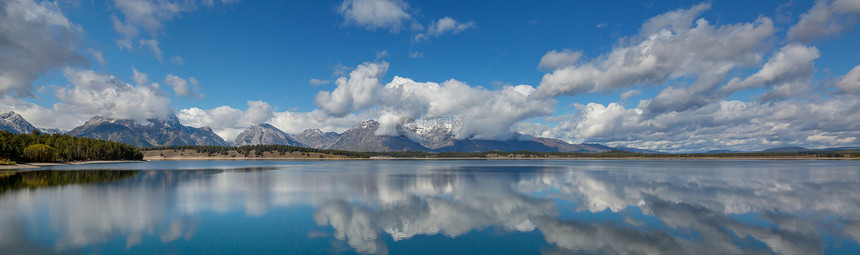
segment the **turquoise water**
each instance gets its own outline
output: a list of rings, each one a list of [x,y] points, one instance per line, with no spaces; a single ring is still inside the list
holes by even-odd
[[[0,176],[0,254],[461,254],[860,254],[860,161],[739,161],[652,160],[510,161],[367,160],[322,162],[241,161],[157,162],[64,166]]]

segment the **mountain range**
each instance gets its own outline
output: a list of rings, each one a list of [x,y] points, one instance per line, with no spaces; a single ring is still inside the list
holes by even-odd
[[[126,119],[117,119],[97,116],[92,118],[83,124],[66,133],[73,136],[84,137],[120,142],[140,147],[169,146],[194,145],[211,145],[226,146],[230,145],[208,127],[200,128],[195,128],[182,125],[176,116],[169,116],[166,120],[156,119],[151,119],[144,123]]]
[[[284,132],[271,125],[264,123],[253,125],[239,134],[231,143],[225,141],[208,127],[196,128],[182,125],[176,116],[170,116],[166,119],[151,119],[144,122],[96,116],[65,134],[76,136],[115,141],[142,147],[194,145],[242,146],[263,144],[268,145],[285,145],[337,150],[386,152],[395,151],[459,152],[508,151],[563,152],[576,152],[593,153],[614,150],[620,150],[649,153],[653,151],[624,148],[615,148],[597,144],[571,144],[562,140],[515,134],[511,139],[505,140],[456,139],[453,129],[450,125],[411,126],[405,129],[405,134],[401,136],[393,136],[375,135],[381,124],[373,120],[364,121],[341,133],[325,132],[318,129],[309,129],[297,134],[291,135]],[[15,133],[28,133],[37,129],[17,113],[0,111],[0,130],[5,130]],[[60,130],[44,130],[56,134]]]

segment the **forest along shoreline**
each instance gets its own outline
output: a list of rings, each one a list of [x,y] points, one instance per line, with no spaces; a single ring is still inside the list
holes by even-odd
[[[134,146],[116,142],[59,134],[45,134],[35,130],[28,134],[17,134],[7,131],[0,131],[0,169],[15,169],[40,167],[58,164],[72,164],[110,162],[137,161],[143,160],[143,155],[140,149]]]
[[[794,152],[757,152],[735,153],[650,154],[621,151],[611,151],[596,153],[546,152],[519,151],[513,152],[492,151],[484,152],[431,152],[413,151],[391,152],[361,152],[338,150],[329,150],[281,145],[250,145],[237,147],[215,146],[182,146],[143,148],[143,159],[153,161],[170,160],[185,161],[202,160],[348,160],[379,159],[408,159],[423,160],[434,159],[457,160],[497,160],[560,159],[575,160],[598,159],[715,159],[784,160],[860,160],[860,151],[816,151]]]
[[[519,151],[511,152],[496,151],[478,152],[435,152],[413,151],[385,152],[364,152],[310,148],[284,145],[208,146],[180,146],[139,148],[122,143],[60,134],[45,134],[35,131],[29,134],[16,134],[6,131],[0,131],[0,170],[27,169],[58,165],[63,165],[171,160],[191,161],[196,160],[352,160],[381,159],[385,160],[398,159],[425,160],[441,159],[448,160],[525,160],[529,159],[574,160],[601,159],[708,159],[793,160],[797,159],[810,160],[860,160],[860,151],[823,151],[779,152],[709,153],[674,154],[660,153],[639,153],[623,151],[609,151],[596,153]]]

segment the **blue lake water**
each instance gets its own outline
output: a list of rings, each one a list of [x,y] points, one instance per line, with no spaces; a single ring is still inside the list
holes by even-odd
[[[860,161],[653,160],[580,160],[570,161],[528,160],[518,161],[364,160],[319,162],[246,161],[156,162],[62,166],[39,171],[0,174],[0,254],[461,254],[860,254]]]

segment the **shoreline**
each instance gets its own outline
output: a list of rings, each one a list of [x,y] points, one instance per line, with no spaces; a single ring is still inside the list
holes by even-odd
[[[519,157],[505,157],[491,158],[469,157],[439,158],[418,158],[384,157],[358,158],[276,158],[269,157],[251,158],[198,157],[183,157],[181,158],[173,157],[171,158],[145,158],[142,160],[118,160],[114,161],[108,160],[86,161],[59,162],[43,163],[27,163],[11,165],[0,165],[0,171],[15,170],[27,170],[51,166],[74,165],[100,164],[117,163],[132,163],[162,161],[339,161],[362,160],[469,160],[467,161],[480,160],[492,161],[497,160],[647,160],[758,160],[827,160],[850,161],[858,161],[860,158],[813,157],[535,157],[531,158]]]
[[[359,158],[295,158],[275,157],[241,158],[209,157],[174,157],[172,158],[144,158],[144,161],[333,161],[356,160],[846,160],[850,161],[855,160],[860,160],[860,158],[818,157],[530,157],[494,157],[490,158],[476,157],[381,157]]]
[[[145,162],[148,160],[94,160],[92,161],[80,161],[58,162],[51,162],[29,163],[25,163],[10,165],[0,165],[0,170],[26,170],[50,166],[75,165],[99,164],[116,163],[128,163]]]

